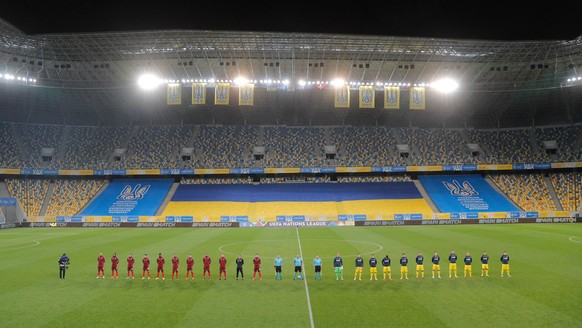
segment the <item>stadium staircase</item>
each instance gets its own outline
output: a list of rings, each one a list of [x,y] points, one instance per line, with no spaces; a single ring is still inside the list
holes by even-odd
[[[582,152],[582,128],[579,128],[578,131],[575,141],[573,145],[573,149],[571,149],[571,153],[572,152],[575,154],[579,152]]]
[[[175,192],[180,184],[179,182],[174,182],[170,188],[164,199],[161,204],[157,210],[155,214],[157,216],[161,216],[169,202],[170,202]]]
[[[82,213],[92,202],[95,198],[96,200],[100,194],[105,190],[106,190],[110,183],[110,181],[108,180],[106,180],[98,191],[93,197],[93,198],[88,201],[76,214]]]
[[[555,190],[552,182],[549,176],[545,175],[543,177],[543,181],[544,181],[549,194],[557,210],[560,211],[564,210]]]
[[[24,153],[25,154],[24,146],[19,132],[17,128],[16,129],[16,125],[11,123],[11,127],[16,147],[19,153],[19,157],[20,161],[25,159]]]
[[[130,132],[128,134],[124,141],[120,144],[119,148],[124,149],[126,149],[126,153],[125,156],[128,156],[131,150],[128,147],[131,141],[136,133],[137,129],[137,126],[131,126]],[[111,164],[115,162],[114,155],[112,152],[109,156],[109,159],[110,160],[107,162]]]
[[[198,126],[194,126],[192,130],[192,135],[189,141],[188,142],[187,147],[193,148],[198,137],[200,132],[200,127]]]
[[[391,132],[397,144],[401,144],[403,143],[400,135],[400,130],[397,128],[390,128],[390,132]]]
[[[509,202],[517,208],[521,210],[523,210],[520,206],[504,193],[489,177],[485,176],[484,178],[487,183],[498,193],[501,195]]]
[[[8,198],[12,197],[9,192],[5,182],[4,181],[0,181],[0,198]]]
[[[71,127],[67,125],[64,128],[62,139],[58,149],[56,150],[57,158],[60,162],[63,162],[65,157],[66,149],[68,142],[70,134]]]
[[[343,214],[349,214],[351,213],[347,213],[343,204],[343,202],[336,202],[336,210],[338,215]]]
[[[45,215],[50,204],[51,199],[54,191],[55,185],[55,181],[51,181],[48,186],[47,190],[43,204],[39,213],[39,216],[45,216]]]
[[[530,145],[533,151],[533,154],[538,155],[540,154],[540,148],[538,143],[537,140],[534,128],[528,128],[528,132]]]
[[[436,205],[430,196],[427,192],[422,184],[419,180],[415,179],[413,181],[415,185],[425,200],[427,202],[434,213],[439,213],[441,212]]]

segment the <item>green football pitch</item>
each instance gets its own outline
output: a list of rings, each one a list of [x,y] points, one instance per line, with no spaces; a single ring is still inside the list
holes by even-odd
[[[0,231],[0,298],[2,327],[367,327],[375,326],[426,327],[582,327],[582,224],[514,224],[498,225],[379,227],[204,229],[104,228],[23,228]],[[459,278],[448,279],[447,256],[454,249],[461,259],[468,250],[474,258],[472,279],[463,278],[463,263],[458,264]],[[380,259],[388,254],[392,259],[392,281],[383,280],[380,266],[378,280],[370,281],[368,260],[373,252]],[[292,258],[301,253],[305,264],[306,280],[293,280]],[[430,257],[435,250],[442,256],[442,279],[431,279]],[[336,281],[332,268],[332,259],[338,251],[343,256],[345,281]],[[160,251],[166,258],[166,280],[155,280],[155,259]],[[64,251],[72,261],[65,280],[59,279],[57,260]],[[141,258],[146,252],[152,260],[152,280],[141,280]],[[415,279],[414,258],[419,251],[425,255],[425,279]],[[481,277],[479,258],[485,249],[491,255],[490,277]],[[500,276],[500,256],[505,249],[510,254],[511,278]],[[262,259],[263,280],[252,280],[252,258],[257,252]],[[136,256],[136,280],[126,280],[126,258],[129,252]],[[403,252],[410,258],[409,280],[401,280],[398,260]],[[211,280],[203,280],[201,262],[206,251],[213,259]],[[115,251],[120,258],[120,279],[110,279],[110,257]],[[218,280],[218,258],[222,252],[228,259],[228,280]],[[240,253],[245,260],[245,279],[236,281],[234,259]],[[97,256],[102,251],[106,257],[106,279],[96,279]],[[362,254],[365,260],[362,280],[353,281],[356,254]],[[185,279],[185,259],[190,252],[194,258],[195,281]],[[274,280],[273,260],[277,254],[283,257],[283,280]],[[314,280],[313,259],[317,255],[323,258],[323,280]],[[171,280],[171,258],[176,253],[181,260],[179,280]]]

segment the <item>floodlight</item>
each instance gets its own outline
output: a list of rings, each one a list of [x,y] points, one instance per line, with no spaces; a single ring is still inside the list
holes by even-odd
[[[447,93],[453,92],[454,91],[458,88],[459,84],[455,81],[449,78],[445,78],[431,83],[431,87],[440,92]]]
[[[331,84],[336,87],[339,87],[345,85],[345,81],[342,79],[335,79],[331,81]]]
[[[154,75],[150,74],[144,74],[140,76],[138,80],[138,84],[142,89],[147,90],[151,90],[157,87],[161,82],[159,78]]]

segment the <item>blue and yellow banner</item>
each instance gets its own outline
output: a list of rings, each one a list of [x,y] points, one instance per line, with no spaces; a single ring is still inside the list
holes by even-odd
[[[239,105],[242,106],[252,106],[254,103],[254,84],[244,84],[239,87]]]
[[[202,104],[206,104],[206,83],[203,83],[199,82],[197,83],[193,83],[192,86],[192,104],[195,105]]]
[[[423,87],[414,87],[410,89],[410,109],[413,110],[425,110],[426,105],[426,101],[425,88]]]
[[[399,109],[400,107],[400,88],[396,86],[386,86],[388,87],[384,87],[384,109]]]
[[[335,88],[334,93],[334,99],[335,107],[338,108],[349,108],[350,106],[350,93],[349,86],[343,85],[345,86],[339,86]]]
[[[207,185],[189,184],[181,184],[164,210],[162,216],[175,216],[190,215],[199,220],[214,221],[223,217],[234,217],[241,216],[276,221],[277,217],[296,218],[304,217],[302,220],[318,220],[322,218],[336,218],[341,214],[356,214],[372,218],[383,217],[396,213],[420,213],[427,216],[432,215],[432,210],[413,182],[371,182],[367,183],[315,184],[306,183],[284,184],[260,184],[256,185],[244,184],[211,184]]]
[[[181,105],[182,99],[182,92],[181,85],[178,83],[171,83],[167,85],[167,105]]]
[[[374,86],[360,86],[359,89],[359,108],[375,108],[375,91]]]
[[[229,105],[230,91],[230,83],[217,83],[215,86],[215,105]]]

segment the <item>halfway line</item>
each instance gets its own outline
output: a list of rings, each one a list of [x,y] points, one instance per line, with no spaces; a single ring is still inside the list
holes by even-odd
[[[307,281],[307,277],[305,268],[304,264],[303,271],[303,279],[305,287],[307,300],[308,307],[310,320],[310,327],[313,328],[315,327],[314,324],[312,309],[310,299]],[[299,249],[299,252],[302,259],[303,257],[301,243],[298,229],[296,226],[296,231]]]

